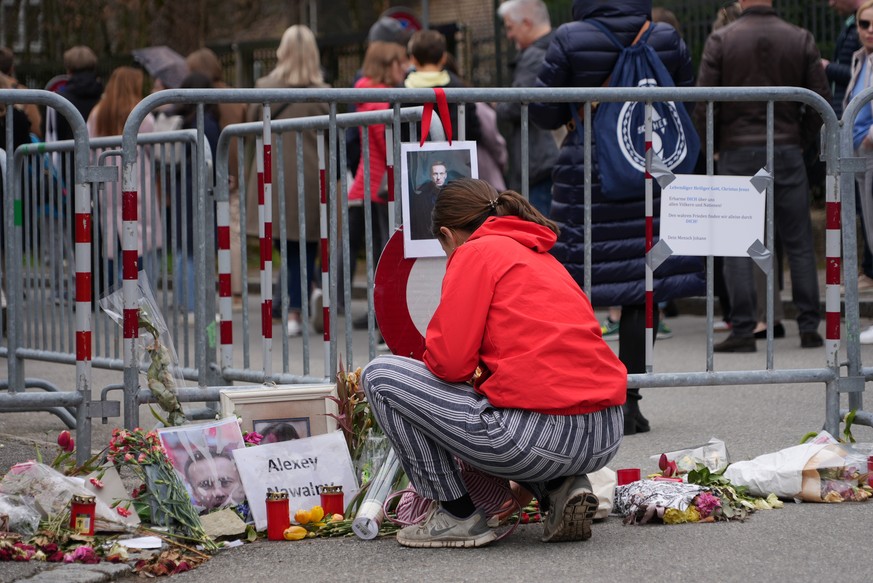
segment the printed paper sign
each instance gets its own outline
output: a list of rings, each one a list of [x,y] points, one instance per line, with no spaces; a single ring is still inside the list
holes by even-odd
[[[750,181],[750,177],[690,175],[676,175],[676,179],[661,192],[660,238],[665,241],[676,255],[695,256],[748,256],[748,249],[756,240],[764,243],[764,224],[766,193],[757,191]]]
[[[345,440],[341,430],[327,434],[234,450],[233,453],[257,530],[264,530],[266,526],[266,495],[272,491],[285,491],[289,495],[291,515],[298,509],[308,509],[320,503],[321,488],[325,485],[342,485],[346,503],[357,493],[358,488],[352,463]]]

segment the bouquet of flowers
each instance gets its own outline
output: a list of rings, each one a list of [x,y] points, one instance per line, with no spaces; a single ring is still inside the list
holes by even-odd
[[[108,460],[118,466],[128,467],[146,486],[145,494],[151,508],[153,522],[164,522],[168,526],[179,527],[173,536],[201,544],[209,552],[216,550],[217,546],[205,533],[198,514],[186,490],[174,470],[156,432],[152,431],[147,432],[139,428],[130,431],[125,429],[116,428],[113,432],[108,451]]]
[[[737,462],[728,467],[725,473],[733,482],[747,486],[752,495],[766,490],[774,492],[781,498],[815,502],[863,501],[871,497],[873,491],[867,482],[867,460],[873,446],[839,444],[833,437],[787,448],[746,461]]]

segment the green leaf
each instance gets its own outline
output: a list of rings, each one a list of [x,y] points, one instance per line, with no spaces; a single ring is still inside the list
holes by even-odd
[[[168,421],[161,417],[151,404],[149,404],[149,408],[153,416],[161,423],[166,427],[170,427],[171,425]]]
[[[845,426],[843,432],[844,437],[844,441],[851,443],[855,443],[856,441],[851,431],[851,427],[854,422],[857,412],[857,408],[852,410],[845,416],[844,420]]]

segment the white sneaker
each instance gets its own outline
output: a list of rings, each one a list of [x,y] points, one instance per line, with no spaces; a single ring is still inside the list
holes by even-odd
[[[870,326],[865,330],[861,332],[859,336],[859,340],[861,344],[873,344],[873,326]]]
[[[301,323],[297,320],[291,319],[287,321],[286,333],[288,337],[297,337],[302,335],[302,330]]]
[[[312,292],[309,299],[310,305],[310,322],[314,330],[318,333],[323,334],[324,330],[323,293],[320,288],[315,288]]]

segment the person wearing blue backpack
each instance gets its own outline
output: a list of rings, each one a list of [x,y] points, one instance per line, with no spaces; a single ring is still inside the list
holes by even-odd
[[[609,141],[609,123],[615,137],[616,109],[637,117],[643,113],[642,104],[601,104],[594,113],[591,158],[591,212],[592,230],[591,303],[597,307],[622,306],[619,328],[619,357],[631,374],[646,372],[645,246],[646,232],[644,173],[639,161],[644,136],[628,133],[623,152],[619,143]],[[656,78],[659,86],[693,86],[694,76],[690,53],[676,30],[668,24],[651,22],[652,0],[574,0],[572,21],[558,28],[546,54],[536,82],[538,87],[597,87],[620,84],[637,86],[642,79]],[[552,252],[562,262],[580,286],[584,288],[585,230],[583,113],[579,103],[533,103],[530,112],[532,120],[542,128],[555,129],[567,123],[569,130],[552,173],[554,186],[550,218],[559,225],[561,234]],[[657,105],[661,117],[667,122],[655,136],[661,147],[657,154],[676,172],[690,172],[699,154],[699,140],[681,103]],[[654,302],[704,294],[703,266],[699,258],[672,256],[654,272]],[[650,427],[639,406],[639,388],[628,388],[624,415],[625,435],[649,431]],[[654,238],[658,236],[659,195],[656,190],[654,204]],[[658,327],[658,309],[653,310],[654,330]],[[631,128],[639,127],[635,121],[624,125]]]

